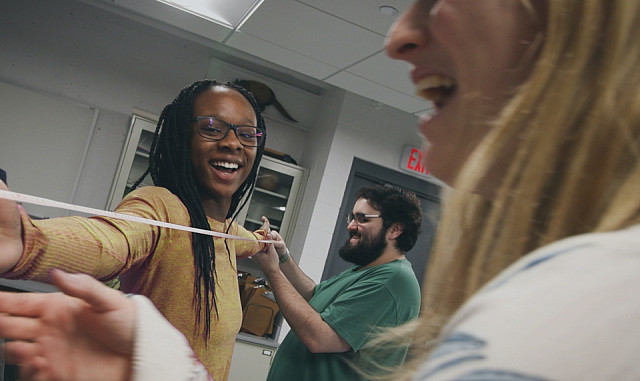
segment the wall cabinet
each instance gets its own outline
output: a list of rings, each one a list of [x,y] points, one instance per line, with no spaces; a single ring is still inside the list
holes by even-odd
[[[119,163],[111,190],[108,205],[109,210],[114,210],[118,204],[127,193],[129,193],[131,185],[140,178],[148,166],[148,161],[151,144],[156,126],[156,122],[150,119],[137,115],[133,115],[129,131]],[[152,178],[148,175],[140,186],[153,185]]]
[[[229,381],[265,381],[276,351],[276,349],[272,347],[261,345],[256,345],[245,343],[240,341],[235,344],[228,380]]]
[[[271,225],[271,229],[276,230],[282,235],[285,241],[289,242],[295,226],[295,222],[306,181],[307,170],[300,167],[268,156],[263,156],[258,173],[256,185],[253,193],[247,204],[239,214],[238,221],[246,228],[251,231],[259,229],[262,224],[262,216],[268,217]]]
[[[252,231],[260,228],[262,224],[261,217],[265,216],[269,219],[272,230],[277,230],[286,242],[291,242],[294,232],[297,216],[306,182],[307,170],[302,168],[267,156],[263,156],[257,179],[256,186],[247,206],[242,211],[238,218],[245,228]],[[274,321],[274,328],[271,334],[260,337],[247,333],[242,332],[238,333],[238,339],[247,342],[264,345],[277,346],[282,320],[281,314],[276,314]],[[238,269],[248,272],[257,277],[265,276],[251,259],[238,259]]]

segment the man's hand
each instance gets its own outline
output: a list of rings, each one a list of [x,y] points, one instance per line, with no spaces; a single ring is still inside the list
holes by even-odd
[[[271,239],[275,242],[269,245],[267,250],[256,254],[251,257],[260,267],[262,271],[266,274],[271,271],[279,271],[279,258],[286,253],[287,249],[283,239],[277,231],[272,230],[267,236],[267,239]]]
[[[128,380],[131,374],[136,311],[134,302],[119,292],[109,288],[87,275],[71,275],[58,270],[52,270],[54,284],[65,293],[20,293],[0,292],[0,337],[12,340],[5,343],[6,362],[20,365],[20,380],[73,380]]]
[[[261,217],[262,223],[260,230],[264,230],[267,233],[271,232],[270,226],[270,222],[267,217],[263,216]]]
[[[22,254],[23,248],[20,216],[17,204],[13,201],[0,199],[0,274],[7,272],[12,269],[16,265]],[[4,182],[0,181],[0,190],[9,190]]]

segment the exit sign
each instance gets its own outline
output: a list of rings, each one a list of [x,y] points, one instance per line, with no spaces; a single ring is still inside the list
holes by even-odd
[[[411,146],[405,146],[402,153],[399,165],[399,169],[416,175],[427,177],[431,177],[425,167],[424,162],[424,154],[420,148]]]

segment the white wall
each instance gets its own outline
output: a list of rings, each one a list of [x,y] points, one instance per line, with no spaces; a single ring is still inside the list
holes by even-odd
[[[81,2],[69,0],[26,0],[22,1],[2,1],[0,17],[0,80],[43,94],[48,94],[85,105],[98,111],[97,121],[73,202],[97,208],[105,207],[128,127],[133,107],[159,114],[164,105],[170,102],[182,87],[205,76],[211,53],[208,49],[97,9]],[[29,176],[29,173],[9,173],[9,179],[19,176]],[[39,157],[35,150],[33,160],[52,160],[51,157]],[[67,132],[64,125],[51,126],[60,129],[61,135]],[[36,115],[40,110],[34,109]]]
[[[93,129],[84,166],[79,173],[70,176],[80,178],[72,203],[104,209],[134,108],[157,115],[188,83],[205,78],[233,79],[247,77],[235,71],[220,73],[216,65],[218,53],[211,47],[154,28],[75,0],[25,0],[3,2],[0,14],[0,81],[37,93],[67,100],[97,111],[96,126],[86,125],[87,130]],[[316,114],[306,113],[298,116],[302,129],[269,121],[269,147],[289,154],[302,164],[306,149],[306,136]],[[290,86],[283,85],[276,94],[293,115],[301,106],[305,111],[315,95],[295,98]],[[69,132],[65,125],[53,125],[63,134]],[[37,157],[37,152],[33,152],[33,162],[52,158]],[[269,107],[266,114],[279,116]],[[14,178],[18,176],[13,169],[9,176]],[[25,167],[21,175],[29,176]],[[71,201],[65,197],[59,201]]]
[[[415,129],[417,118],[410,114],[375,103],[370,100],[351,93],[346,93],[340,110],[337,127],[331,143],[319,185],[318,197],[312,208],[313,212],[301,257],[300,264],[311,278],[319,282],[321,278],[342,200],[354,156],[390,169],[397,169],[401,152],[405,144],[418,144],[419,139]]]
[[[79,1],[69,0],[14,0],[2,2],[0,17],[0,81],[83,104],[99,112],[73,203],[99,208],[105,207],[133,110],[137,108],[156,114],[173,99],[180,89],[194,81],[207,77],[216,54],[211,48],[98,9]],[[310,128],[304,133],[273,129],[275,149],[293,153],[299,165],[309,169],[308,183],[297,222],[296,233],[290,245],[293,255],[314,280],[320,280],[353,158],[357,157],[391,169],[396,169],[404,144],[418,144],[419,140],[415,131],[417,117],[327,85],[311,120],[304,121]],[[17,174],[9,172],[9,182]],[[293,112],[297,105],[287,106]],[[64,126],[56,126],[64,133]],[[2,142],[0,125],[0,150]]]

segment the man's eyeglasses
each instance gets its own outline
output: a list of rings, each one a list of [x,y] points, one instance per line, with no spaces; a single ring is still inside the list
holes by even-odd
[[[260,146],[266,137],[266,131],[255,126],[243,125],[234,125],[213,117],[205,116],[197,116],[194,120],[197,126],[198,134],[203,138],[214,141],[219,141],[224,139],[230,130],[234,130],[235,133],[238,139],[243,146],[254,147]]]
[[[346,216],[346,220],[349,225],[354,219],[357,223],[361,224],[365,223],[369,221],[369,218],[378,218],[383,216],[379,214],[373,214],[353,213],[347,213]]]

